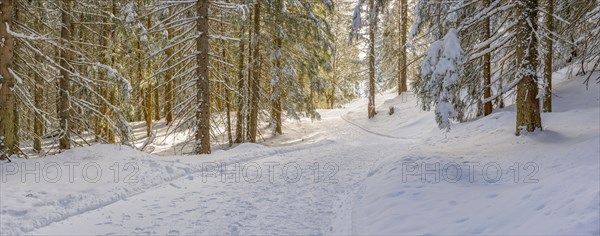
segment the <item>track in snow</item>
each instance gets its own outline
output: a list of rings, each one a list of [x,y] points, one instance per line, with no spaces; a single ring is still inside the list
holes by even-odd
[[[79,234],[235,234],[309,234],[352,233],[352,204],[356,199],[361,183],[366,177],[373,164],[385,156],[394,155],[385,151],[387,145],[399,146],[398,140],[375,134],[364,137],[364,128],[344,125],[338,118],[328,121],[329,130],[315,143],[277,148],[271,152],[255,155],[249,154],[247,159],[239,164],[246,167],[240,174],[246,174],[247,180],[238,175],[240,182],[230,179],[223,182],[220,176],[214,177],[203,176],[202,171],[158,186],[124,200],[82,214],[76,215],[31,232],[35,234],[69,234],[75,232]],[[294,182],[297,172],[299,166],[302,173],[298,181]],[[315,177],[315,166],[319,167],[319,181]],[[261,169],[261,179],[257,180],[257,168]],[[287,180],[282,174],[287,164]],[[227,169],[231,171],[234,163],[228,163]],[[268,165],[273,165],[274,173],[270,173]]]

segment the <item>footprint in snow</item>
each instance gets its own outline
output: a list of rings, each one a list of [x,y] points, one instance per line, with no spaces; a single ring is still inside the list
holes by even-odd
[[[400,192],[396,192],[388,194],[388,197],[397,197],[404,194],[406,192],[404,191],[398,191]]]
[[[17,217],[26,215],[29,212],[26,210],[19,211],[13,210],[2,210],[1,214],[3,214],[4,216],[4,214]]]
[[[538,211],[544,208],[545,206],[545,204],[542,204],[535,208],[536,211]]]
[[[498,196],[500,194],[490,194],[492,195],[488,195],[487,198],[494,198]]]

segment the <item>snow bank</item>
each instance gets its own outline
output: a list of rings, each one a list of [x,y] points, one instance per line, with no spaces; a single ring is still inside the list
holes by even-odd
[[[127,146],[105,145],[76,148],[54,156],[27,160],[17,158],[11,163],[3,163],[0,167],[0,233],[10,235],[23,234],[48,225],[55,222],[123,200],[166,182],[195,173],[201,172],[207,163],[225,163],[242,162],[279,153],[281,150],[277,148],[269,148],[256,144],[242,144],[228,151],[217,151],[211,156],[160,157],[135,150]],[[293,147],[288,149],[295,150],[303,147]]]
[[[180,163],[177,159],[155,158],[148,154],[134,150],[126,146],[104,145],[97,145],[90,147],[77,148],[52,157],[29,160],[17,159],[10,163],[3,163],[0,169],[1,183],[1,209],[0,213],[1,221],[0,231],[4,234],[21,234],[74,215],[98,208],[129,197],[145,189],[192,172],[191,166]]]
[[[600,88],[598,84],[590,84],[589,91],[584,88],[582,77],[566,79],[565,71],[559,71],[555,76],[554,112],[543,114],[544,131],[520,137],[514,136],[515,111],[513,106],[496,111],[491,115],[471,122],[455,125],[453,131],[445,135],[422,124],[414,124],[423,132],[413,134],[421,138],[420,142],[401,155],[387,158],[370,172],[355,203],[353,214],[356,225],[356,233],[373,235],[390,234],[501,234],[557,234],[561,235],[584,234],[600,235],[599,217],[600,189],[600,129],[598,125],[600,118]],[[379,130],[385,134],[402,134],[394,130]],[[381,118],[393,122],[388,117]]]

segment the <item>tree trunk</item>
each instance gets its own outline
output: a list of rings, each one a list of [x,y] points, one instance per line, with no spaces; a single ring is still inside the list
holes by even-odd
[[[12,88],[15,86],[15,79],[9,71],[9,68],[13,60],[14,52],[14,37],[8,33],[7,25],[13,25],[13,0],[3,0],[0,6],[0,12],[2,19],[0,26],[0,37],[4,40],[3,45],[0,49],[0,78],[0,106],[0,159],[3,159],[3,152],[7,157],[14,153],[17,132],[14,125],[15,113],[14,114],[15,100],[15,96]]]
[[[250,82],[250,90],[251,98],[250,107],[249,132],[249,136],[250,142],[255,143],[257,139],[258,112],[259,92],[260,67],[259,63],[260,59],[259,49],[260,45],[259,41],[260,33],[260,17],[261,5],[258,1],[255,6],[254,25],[254,37],[252,42],[253,50],[252,67],[253,71],[252,76]]]
[[[545,25],[548,31],[550,32],[545,39],[544,48],[545,48],[544,61],[544,68],[543,73],[545,89],[544,93],[543,104],[543,112],[552,112],[552,75],[553,69],[552,65],[553,61],[552,59],[553,53],[553,37],[552,32],[554,31],[553,22],[554,16],[553,18],[554,7],[553,0],[546,0],[545,7],[546,14],[545,21]]]
[[[155,84],[153,92],[154,106],[153,105],[154,111],[154,120],[157,121],[161,119],[160,106],[160,100],[158,86],[157,87],[158,82],[155,82]]]
[[[140,96],[142,96],[142,100],[143,108],[144,118],[146,125],[146,130],[147,136],[151,136],[152,131],[153,119],[153,100],[152,95],[153,85],[149,78],[147,79],[144,78],[143,58],[142,51],[141,43],[139,39],[137,39],[137,59],[138,63],[137,68],[137,75],[140,85],[145,82],[147,83],[146,87],[140,86]]]
[[[111,144],[116,142],[116,138],[113,130],[111,126],[109,125],[108,125],[104,128],[106,128],[106,133],[108,137],[108,142],[111,143]],[[108,94],[109,94],[109,103],[115,106],[117,106],[116,93],[115,88],[111,88],[111,89]],[[109,115],[113,115],[113,112],[109,110]]]
[[[368,57],[369,73],[369,83],[368,106],[368,118],[372,118],[376,115],[375,106],[375,35],[376,23],[377,19],[375,17],[374,0],[369,0],[370,19],[369,36],[369,53]]]
[[[101,49],[104,53],[100,53],[101,63],[106,65],[110,64],[108,55],[111,55],[111,51],[108,47],[110,39],[112,41],[111,34],[110,23],[107,18],[103,19],[102,31],[102,35],[99,36],[100,45],[102,46]],[[99,141],[100,137],[106,141],[108,141],[109,137],[106,119],[108,115],[108,105],[103,101],[99,101],[100,112],[103,117],[98,117],[96,120],[96,130],[95,132],[98,137],[96,141]],[[100,84],[98,89],[100,94],[103,98],[108,99],[109,97],[109,89],[103,84]],[[104,83],[108,80],[106,70],[100,70],[99,73],[100,80],[104,81]]]
[[[484,88],[484,100],[485,100],[491,97],[491,51],[483,55],[483,66]],[[483,25],[484,29],[483,30],[483,36],[484,40],[488,40],[490,37],[490,21],[488,16],[484,20]],[[486,116],[492,113],[492,103],[493,102],[489,101],[484,104],[484,115]],[[483,0],[484,8],[488,8],[490,4],[490,0]],[[483,48],[483,50],[489,49],[489,45]]]
[[[146,116],[145,115],[146,122],[146,126],[147,136],[151,136],[152,132],[153,120],[153,109],[154,111],[153,105],[154,107],[153,100],[153,83],[150,81],[148,81],[148,86],[146,90],[145,96]]]
[[[211,154],[210,141],[210,89],[208,65],[209,61],[209,23],[208,14],[209,0],[198,0],[196,4],[197,10],[197,31],[199,35],[196,40],[196,65],[197,67],[196,72],[198,77],[196,81],[196,86],[197,90],[196,97],[196,132],[195,137],[196,141],[195,154]]]
[[[400,55],[399,53],[398,78],[398,95],[402,94],[402,93],[407,91],[407,52],[405,46],[407,42],[407,31],[408,23],[407,8],[408,8],[407,4],[407,0],[401,0],[399,6],[400,15],[399,19],[400,38],[399,44]]]
[[[153,122],[153,113],[154,109],[153,98],[153,89],[154,89],[153,85],[152,78],[148,77],[150,78],[145,79],[147,86],[145,90],[144,98],[146,127],[147,136],[151,136],[152,132]],[[143,68],[142,67],[143,59],[141,43],[138,37],[138,51],[139,55],[138,56],[139,68],[138,75],[140,79],[144,78]],[[146,75],[152,75],[149,71],[152,67],[151,61],[149,60],[146,67]],[[151,21],[152,17],[147,17],[146,26],[147,30],[148,29],[152,28],[152,23]]]
[[[337,73],[338,67],[337,62],[338,64],[337,53],[337,44],[334,44],[334,46],[332,54],[332,61],[333,59],[332,68],[332,74],[333,72],[332,79],[332,84],[329,97],[328,104],[329,109],[334,109],[335,99],[335,95],[337,80]]]
[[[275,6],[274,21],[276,24],[274,31],[274,42],[276,55],[275,62],[275,76],[277,77],[272,80],[271,109],[272,126],[274,129],[274,135],[282,134],[282,120],[281,111],[282,113],[281,100],[282,93],[281,89],[282,71],[281,65],[282,49],[282,42],[283,40],[279,31],[281,29],[278,24],[283,24],[278,16],[282,14],[283,6],[281,0],[275,0]]]
[[[244,112],[245,107],[244,102],[244,90],[246,89],[244,85],[244,67],[245,63],[244,54],[245,49],[244,30],[244,26],[245,22],[241,22],[240,36],[238,56],[239,62],[238,68],[237,89],[239,94],[237,102],[236,135],[235,143],[239,143],[243,142],[244,130],[243,131],[244,116]]]
[[[168,69],[165,74],[165,79],[166,83],[165,88],[165,107],[164,105],[167,126],[173,121],[173,105],[172,107],[173,101],[173,83],[172,72],[173,68],[171,68],[172,62],[171,56],[173,55],[173,47],[170,47],[165,50],[165,54],[167,59],[166,66]],[[167,31],[168,36],[167,37],[167,41],[170,42],[173,37],[173,33],[170,27]]]
[[[107,124],[105,127],[105,133],[107,134],[107,138],[109,143],[115,143],[116,139],[115,134],[111,125]],[[108,97],[109,103],[113,106],[118,106],[116,96],[116,88],[112,87],[113,88],[109,88],[108,94],[109,98]],[[116,22],[113,18],[113,21],[111,27],[109,42],[115,40],[117,29]],[[113,55],[113,50],[112,47],[109,51],[109,55],[107,59],[111,66],[115,64],[115,59]],[[116,4],[116,0],[112,0],[111,3],[112,15],[118,15],[118,9]],[[108,110],[108,115],[109,119],[111,115],[114,115],[112,110]]]
[[[225,98],[225,105],[227,125],[227,133],[228,143],[230,147],[233,145],[232,131],[231,126],[231,101],[229,87],[230,89],[230,80],[229,76],[226,75],[224,78],[224,82],[226,86],[223,87],[223,95]],[[225,62],[227,59],[226,48],[223,46],[222,49],[222,57]],[[224,25],[223,26],[224,18],[224,14],[222,14],[221,17],[221,25],[220,23],[221,32],[225,32]],[[223,45],[227,45],[225,40],[221,40],[222,45]],[[222,67],[224,68],[227,66],[225,65]]]
[[[43,123],[43,117],[39,112],[35,112],[34,117],[34,141],[33,148],[35,152],[40,152],[42,148],[41,136],[42,138],[44,130]],[[41,110],[44,97],[44,81],[42,77],[38,73],[34,73],[36,83],[34,87],[34,100],[36,109]],[[36,54],[35,58],[38,63],[42,63],[42,56]]]
[[[66,49],[68,43],[71,39],[71,17],[70,15],[72,11],[71,6],[72,0],[62,0],[62,17],[61,38],[63,43],[61,51],[59,89],[59,99],[58,103],[59,119],[61,134],[59,141],[59,149],[63,150],[66,149],[70,149],[70,99],[69,95],[70,87],[70,74],[69,67],[70,53],[68,49]]]
[[[14,120],[13,125],[14,123],[14,146],[13,144],[14,149],[13,152],[15,153],[19,151],[20,141],[19,131],[21,126],[20,122],[21,122],[20,116],[18,108],[19,104],[16,102],[16,98],[15,96],[15,101],[13,106],[14,112],[14,117],[13,115]],[[19,4],[15,4],[14,7],[14,21],[19,23],[20,19],[20,15]],[[13,47],[13,51],[18,51],[19,49],[19,43],[18,41],[14,41]],[[17,54],[13,56],[13,61],[18,60],[21,55]]]
[[[244,111],[245,119],[246,125],[245,123],[246,135],[245,140],[248,141],[250,140],[250,113],[251,106],[250,104],[252,93],[250,86],[252,78],[254,65],[253,58],[254,60],[253,53],[254,42],[253,39],[253,23],[251,23],[248,32],[248,36],[249,40],[248,45],[248,50],[247,54],[249,55],[247,61],[247,65],[248,65],[246,74],[246,78],[244,90],[245,102],[245,107]]]
[[[521,4],[517,4],[516,9],[518,24],[517,23],[516,46],[516,56],[518,68],[517,75],[517,79],[520,80],[517,86],[516,108],[517,112],[516,125],[516,135],[521,135],[523,131],[532,132],[538,129],[542,129],[538,94],[537,79],[536,70],[537,72],[537,38],[535,32],[537,29],[537,13],[536,9],[538,4],[538,0],[521,0]],[[530,23],[533,28],[530,27]]]

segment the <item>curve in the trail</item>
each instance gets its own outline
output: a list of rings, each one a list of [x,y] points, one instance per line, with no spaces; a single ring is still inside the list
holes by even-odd
[[[149,189],[162,186],[181,179],[185,179],[192,175],[197,174],[202,172],[202,169],[197,169],[190,171],[190,173],[174,179],[163,182],[159,184],[150,186],[148,189],[131,193],[127,195],[123,195],[115,196],[111,201],[97,202],[91,202],[85,209],[85,211],[81,211],[70,214],[53,214],[50,216],[45,216],[32,219],[36,224],[24,224],[29,227],[21,227],[20,229],[21,233],[27,234],[38,229],[40,229],[52,224],[66,220],[101,208],[108,207],[113,204],[120,202],[144,193]],[[305,143],[300,145],[268,148],[259,150],[252,153],[247,153],[235,155],[219,162],[219,164],[229,165],[235,162],[249,162],[256,161],[274,156],[286,154],[304,150]],[[333,141],[327,140],[322,140],[322,141],[311,144],[311,147],[318,147],[330,144]]]
[[[417,140],[417,138],[399,137],[389,135],[376,132],[370,130],[364,127],[349,120],[343,115],[339,117],[347,123],[353,126],[358,128],[363,131],[370,134],[386,138],[400,140]]]
[[[306,234],[349,233],[353,232],[353,205],[364,181],[374,164],[386,156],[394,155],[392,146],[397,146],[398,140],[411,141],[407,139],[383,135],[365,129],[340,116],[340,118],[353,126],[334,120],[318,141],[294,146],[274,147],[255,153],[246,153],[238,156],[225,164],[229,166],[236,162],[240,164],[240,169],[262,167],[263,178],[261,182],[252,182],[242,178],[240,182],[223,181],[219,177],[205,183],[202,171],[197,171],[183,177],[159,185],[97,209],[63,219],[50,225],[30,232],[34,234],[68,234],[72,232],[96,234],[275,234]],[[291,182],[283,178],[283,167],[295,162],[304,172],[303,178],[296,182]],[[277,163],[281,174],[271,182],[266,180],[267,169],[264,163]],[[329,183],[324,180],[331,180],[332,174],[336,181]],[[318,174],[315,174],[315,164],[318,164]],[[364,132],[375,135],[365,137]]]

